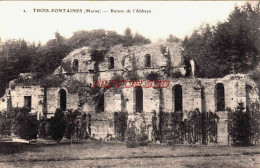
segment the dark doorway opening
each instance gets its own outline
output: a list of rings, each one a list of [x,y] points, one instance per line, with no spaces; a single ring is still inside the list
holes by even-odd
[[[98,100],[97,109],[97,113],[104,112],[104,93],[102,93],[99,98]]]
[[[60,108],[65,111],[66,110],[67,100],[67,94],[65,90],[63,89],[62,88],[59,92],[60,100]]]
[[[31,96],[24,96],[24,107],[31,109],[31,100],[32,102],[31,98],[32,100]]]
[[[181,85],[176,85],[173,87],[174,99],[174,106],[175,104],[174,109],[176,111],[181,111],[183,110],[183,106],[182,103],[183,105],[182,98],[182,89]]]
[[[151,58],[150,54],[146,54],[145,56],[146,62],[145,60],[146,65],[144,66],[148,67],[151,67]]]
[[[225,109],[225,97],[224,84],[220,83],[219,82],[216,86],[216,101],[217,111],[224,111]]]
[[[140,112],[139,113],[143,112],[143,92],[142,87],[138,86],[135,88],[135,92],[136,98],[135,96],[136,100],[136,112]]]
[[[76,72],[78,72],[78,67],[79,63],[77,59],[76,58],[73,62],[73,70]]]
[[[109,69],[113,69],[114,67],[114,57],[110,57],[109,60]]]

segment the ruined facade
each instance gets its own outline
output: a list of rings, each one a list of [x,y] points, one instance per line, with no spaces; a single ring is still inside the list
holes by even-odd
[[[144,81],[148,80],[150,74],[157,74],[158,79],[169,80],[169,86],[161,89],[151,88],[134,87],[124,88],[125,87],[107,89],[100,95],[97,103],[93,104],[86,102],[80,106],[80,100],[77,93],[70,93],[65,84],[58,87],[43,88],[39,86],[10,86],[7,90],[5,96],[1,99],[0,110],[5,110],[8,106],[8,102],[14,107],[21,107],[26,106],[31,108],[31,112],[36,113],[39,119],[41,117],[52,118],[57,108],[62,108],[63,110],[80,108],[82,112],[92,114],[91,135],[98,139],[103,139],[109,134],[115,136],[113,120],[114,112],[128,112],[128,122],[132,122],[138,127],[145,121],[149,140],[152,140],[152,116],[162,111],[164,112],[189,111],[196,109],[200,111],[209,111],[218,113],[220,117],[219,130],[219,141],[224,144],[227,140],[226,108],[235,108],[239,102],[243,102],[247,108],[250,108],[250,103],[258,100],[256,84],[246,75],[240,74],[229,75],[222,78],[206,79],[196,78],[195,62],[191,60],[188,68],[181,54],[181,46],[178,44],[168,44],[164,46],[153,44],[148,45],[128,47],[116,46],[109,51],[101,61],[95,61],[91,56],[88,47],[76,49],[63,59],[63,63],[71,66],[73,72],[68,72],[68,69],[61,67],[57,68],[54,74],[64,74],[66,77],[66,81],[75,80],[94,86],[95,81],[110,80],[120,78],[132,80],[136,79]],[[181,74],[182,77],[175,78],[173,74]]]

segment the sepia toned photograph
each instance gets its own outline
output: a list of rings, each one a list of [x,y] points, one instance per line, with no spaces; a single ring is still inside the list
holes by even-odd
[[[0,1],[0,167],[6,168],[17,167],[73,167],[100,167],[189,168],[260,168],[260,7],[260,1]]]

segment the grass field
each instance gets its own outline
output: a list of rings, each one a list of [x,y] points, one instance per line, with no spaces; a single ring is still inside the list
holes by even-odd
[[[126,148],[125,143],[90,141],[84,141],[71,144],[66,142],[59,145],[54,143],[48,144],[28,144],[0,142],[0,167],[260,167],[260,146],[241,147],[221,146],[194,146],[180,145],[170,146],[159,144],[148,144],[150,145],[134,148]]]

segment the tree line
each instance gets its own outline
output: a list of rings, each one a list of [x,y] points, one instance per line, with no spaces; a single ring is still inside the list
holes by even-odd
[[[260,1],[258,4],[254,6],[248,3],[247,3],[241,7],[235,6],[233,11],[230,14],[226,21],[218,22],[217,25],[211,26],[209,24],[205,24],[194,30],[192,34],[188,37],[185,37],[182,43],[184,48],[183,52],[183,56],[189,59],[194,59],[197,64],[197,77],[207,77],[205,78],[222,77],[231,73],[247,73],[251,70],[253,70],[259,65],[260,41]]]

